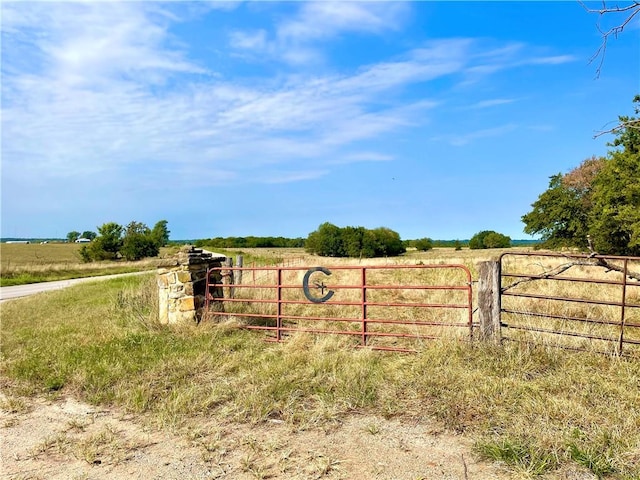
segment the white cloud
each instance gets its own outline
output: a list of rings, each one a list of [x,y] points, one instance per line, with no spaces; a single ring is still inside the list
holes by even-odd
[[[407,12],[408,5],[400,2],[352,2],[332,1],[304,2],[298,14],[294,19],[283,21],[277,28],[277,37],[282,41],[305,42],[313,40],[330,38],[344,32],[356,32],[379,33],[397,28]]]
[[[445,138],[453,146],[459,147],[464,146],[474,141],[482,139],[500,136],[504,135],[513,131],[518,127],[514,124],[501,125],[501,126],[477,130],[465,133],[461,135],[452,135]]]
[[[577,60],[576,56],[570,55],[558,55],[554,56],[534,57],[524,61],[523,63],[529,65],[558,65],[573,62]]]
[[[474,109],[481,109],[508,104],[512,103],[516,101],[515,99],[499,98],[494,99],[489,99],[478,102],[470,106],[469,108]]]
[[[267,32],[263,29],[249,32],[241,31],[235,31],[231,33],[230,40],[230,44],[232,48],[241,49],[246,49],[256,51],[262,51],[266,49],[268,45],[267,38]]]
[[[271,77],[249,82],[240,77],[217,77],[189,57],[189,51],[171,32],[171,23],[181,21],[183,11],[173,4],[119,3],[3,3],[2,126],[3,176],[18,185],[39,183],[68,186],[95,182],[113,190],[121,187],[163,190],[167,184],[188,188],[242,182],[293,182],[327,175],[341,163],[393,160],[394,156],[377,150],[398,131],[427,124],[441,104],[429,96],[429,82],[492,64],[503,66],[526,49],[522,46],[484,52],[476,40],[462,39],[431,41],[402,55],[340,73]],[[293,22],[281,21],[288,40],[302,44],[348,31],[379,32],[394,26],[407,7],[403,4],[351,3],[345,11],[326,4],[303,4]],[[234,33],[237,48],[268,48],[266,29]],[[503,134],[516,127],[509,125],[446,138],[454,145],[463,145],[480,138]],[[306,34],[291,25],[311,22],[314,14],[318,18],[316,29]],[[424,90],[419,97],[404,96],[404,91],[418,85]],[[477,104],[478,108],[505,103],[508,99],[490,99]]]
[[[346,33],[355,33],[378,34],[398,29],[408,14],[411,4],[400,2],[361,2],[320,1],[316,2],[300,2],[298,11],[291,17],[282,19],[275,25],[270,39],[267,31],[263,29],[248,31],[233,31],[230,36],[230,46],[263,61],[264,55],[295,65],[312,64],[322,61],[322,51],[317,45],[319,41],[326,41]]]
[[[313,180],[330,174],[328,170],[311,170],[309,171],[281,172],[274,172],[269,176],[261,180],[265,183],[272,184],[278,184],[295,182]]]

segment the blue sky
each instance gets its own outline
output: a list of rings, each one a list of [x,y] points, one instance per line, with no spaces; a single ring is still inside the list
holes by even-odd
[[[601,44],[596,17],[576,2],[94,2],[2,2],[2,237],[63,237],[71,230],[93,230],[104,222],[168,221],[172,240],[249,235],[305,237],[325,221],[341,226],[389,227],[405,238],[465,239],[482,230],[495,230],[515,238],[526,238],[520,218],[547,187],[550,175],[570,170],[586,158],[607,153],[610,136],[593,137],[596,132],[610,128],[619,115],[632,113],[632,97],[640,91],[640,29],[637,21],[609,43],[600,76],[595,78],[599,60],[588,62]]]

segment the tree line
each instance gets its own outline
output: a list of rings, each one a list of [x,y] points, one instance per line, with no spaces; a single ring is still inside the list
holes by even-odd
[[[374,230],[354,226],[341,227],[325,222],[306,238],[266,237],[249,236],[245,237],[217,237],[209,239],[200,239],[195,241],[196,247],[227,248],[304,248],[309,253],[331,257],[341,257],[364,258],[395,256],[405,253],[407,248],[414,248],[419,251],[427,251],[437,247],[461,249],[467,247],[474,249],[497,248],[507,248],[511,246],[511,241],[510,237],[491,230],[480,231],[469,240],[434,240],[427,237],[402,241],[398,233],[386,227],[380,227]]]
[[[121,258],[131,261],[158,256],[160,247],[168,245],[169,239],[168,221],[162,219],[151,229],[144,223],[133,221],[124,227],[114,222],[108,222],[97,228],[98,232],[91,241],[80,249],[80,255],[84,261],[114,260]]]
[[[281,236],[277,237],[270,236],[266,237],[249,236],[245,237],[233,237],[217,237],[209,239],[203,239],[195,241],[195,246],[199,247],[208,246],[215,248],[299,248],[304,247],[305,241],[303,238],[286,238]]]

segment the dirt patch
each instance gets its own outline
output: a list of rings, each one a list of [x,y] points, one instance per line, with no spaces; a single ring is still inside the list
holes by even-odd
[[[505,479],[511,476],[496,466],[478,462],[472,457],[469,439],[442,431],[434,425],[412,424],[370,416],[352,416],[339,423],[323,429],[296,431],[286,424],[275,421],[258,426],[215,423],[211,420],[181,435],[152,431],[136,418],[124,415],[115,409],[102,409],[65,398],[56,401],[4,399],[0,418],[1,452],[0,477],[14,479],[236,479],[348,479],[352,480],[379,479]]]

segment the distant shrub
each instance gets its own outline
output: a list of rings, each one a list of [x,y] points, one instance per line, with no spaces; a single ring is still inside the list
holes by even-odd
[[[305,242],[305,251],[322,256],[337,257],[371,258],[375,257],[396,256],[407,251],[398,233],[385,227],[370,230],[363,227],[349,227],[341,228],[325,221],[316,231],[309,234]]]
[[[433,243],[431,239],[429,238],[420,238],[422,239],[415,240],[413,246],[419,251],[427,251],[432,249],[433,247]]]
[[[477,233],[469,240],[469,249],[505,248],[511,247],[511,239],[507,236],[494,231],[482,231]]]

